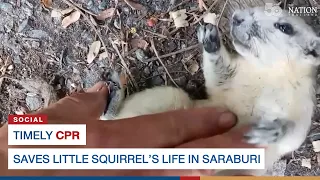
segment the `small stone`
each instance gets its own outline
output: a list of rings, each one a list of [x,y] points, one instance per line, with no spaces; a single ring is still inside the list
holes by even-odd
[[[168,44],[168,46],[169,52],[173,52],[176,48],[177,47],[175,43],[172,41],[171,40]]]
[[[135,52],[137,59],[143,62],[145,62],[143,61],[149,58],[147,57],[142,49],[137,49]]]
[[[27,27],[29,20],[30,19],[25,19],[27,20],[22,21],[19,26],[18,29],[19,34],[21,32]]]
[[[0,2],[0,11],[3,11],[9,14],[12,14],[14,10],[12,5],[8,3],[2,2]]]
[[[36,41],[33,41],[31,45],[33,48],[38,48],[40,46],[40,42]]]
[[[42,102],[40,97],[38,96],[27,96],[26,99],[26,103],[30,111],[33,111],[38,109],[42,106]]]
[[[150,75],[151,71],[150,73],[150,68],[149,67],[145,67],[144,69],[144,73],[147,75]]]
[[[29,37],[38,39],[47,38],[50,36],[47,34],[48,33],[42,30],[32,30],[27,33]]]
[[[315,152],[320,152],[320,140],[316,140],[318,141],[313,141],[312,143],[314,151]]]
[[[22,62],[21,63],[21,58],[18,56],[14,56],[13,59],[14,64],[21,64]]]
[[[102,0],[100,4],[99,2],[99,8],[98,6],[99,10],[103,10],[106,9],[107,5],[107,1],[106,0]]]
[[[301,165],[310,169],[311,169],[311,159],[302,159],[301,161]]]

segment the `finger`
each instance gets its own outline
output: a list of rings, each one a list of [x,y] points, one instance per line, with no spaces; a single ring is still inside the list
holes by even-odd
[[[95,92],[99,91],[105,87],[106,87],[106,83],[102,81],[101,81],[97,83],[92,87],[86,90],[88,91],[85,92]]]
[[[104,110],[107,102],[108,89],[106,85],[101,84],[97,84],[88,91],[90,92],[82,93],[75,93],[69,96],[65,97],[57,102],[51,105],[47,108],[36,112],[36,114],[46,114],[48,117],[49,123],[76,123],[85,122],[94,119],[98,119]]]
[[[248,126],[240,128],[234,129],[228,132],[214,136],[206,138],[199,139],[194,141],[188,142],[184,144],[177,146],[177,148],[254,148],[255,146],[251,144],[248,144],[244,141],[243,136],[249,129],[249,127]]]
[[[164,113],[143,116],[114,121],[102,122],[98,122],[96,125],[92,124],[87,125],[88,128],[96,128],[91,130],[97,132],[101,132],[100,138],[102,142],[98,143],[103,147],[142,147],[146,148],[148,147],[152,148],[159,147],[173,147],[186,142],[190,141],[194,139],[212,136],[218,134],[223,133],[233,127],[236,123],[236,117],[232,114],[224,109],[206,108],[196,109],[181,110]]]

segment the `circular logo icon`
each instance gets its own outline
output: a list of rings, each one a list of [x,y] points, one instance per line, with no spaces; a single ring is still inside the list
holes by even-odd
[[[281,7],[277,5],[278,6],[274,6],[273,9],[273,15],[276,16],[280,16],[282,12],[282,11]]]
[[[265,6],[265,11],[264,11],[267,16],[279,16],[282,12],[282,10],[280,6],[279,5],[275,5],[271,3],[266,3]]]
[[[266,3],[265,6],[265,11],[264,11],[266,15],[271,16],[272,14],[273,8],[273,4],[271,3]]]

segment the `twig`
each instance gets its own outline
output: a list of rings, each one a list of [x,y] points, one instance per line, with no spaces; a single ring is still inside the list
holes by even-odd
[[[159,36],[161,38],[168,39],[172,39],[176,40],[185,41],[186,39],[177,38],[173,37],[171,37],[161,34],[150,31],[143,29],[141,30],[144,31],[148,33],[153,34],[155,36]]]
[[[286,10],[287,0],[284,1],[284,5],[283,9]]]
[[[209,12],[210,14],[211,9],[221,0],[215,0],[211,5],[203,14],[200,18],[191,24],[192,25],[194,25],[201,21]]]
[[[199,47],[199,44],[196,44],[188,47],[174,52],[159,56],[159,58],[164,58],[169,57],[176,54],[183,53],[183,52],[191,50]],[[151,58],[144,60],[144,62],[149,62],[153,61],[158,60],[158,57],[155,57]]]
[[[168,71],[168,70],[164,64],[159,56],[154,44],[153,38],[150,38],[151,46],[153,50],[156,55],[157,58],[163,67],[170,79],[175,86],[179,88],[179,87],[173,79],[169,72]]]
[[[198,3],[200,7],[199,7],[202,12],[203,9],[207,10],[208,8],[203,0],[198,0]]]
[[[73,0],[69,0],[69,2],[73,4],[73,6],[77,7],[77,8],[82,10],[87,13],[93,16],[97,16],[97,15],[87,10],[81,6],[77,5]]]
[[[121,61],[122,66],[124,67],[128,74],[132,82],[136,89],[137,90],[139,91],[139,88],[130,71],[126,64],[124,59],[121,54],[118,48],[115,43],[111,40],[109,40],[111,43],[113,47],[117,53]]]
[[[63,2],[64,2],[70,6],[71,6],[77,10],[79,11],[89,24],[93,30],[94,30],[96,34],[99,38],[105,50],[106,52],[107,50],[107,48],[104,42],[100,33],[95,26],[88,17],[85,13],[83,13],[79,7],[77,7],[73,1],[74,0],[63,0]]]
[[[143,29],[142,30],[146,32],[147,32],[156,36],[158,36],[162,38],[168,39],[168,37],[164,35],[147,30]]]
[[[229,0],[226,0],[226,1],[220,14],[220,16],[217,23],[217,27],[219,27],[219,24],[223,14],[225,10],[227,3],[228,5]]]

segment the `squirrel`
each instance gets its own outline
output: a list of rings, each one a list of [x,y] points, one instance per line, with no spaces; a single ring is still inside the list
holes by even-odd
[[[203,52],[203,70],[208,98],[204,100],[192,100],[184,90],[179,88],[164,86],[155,87],[138,92],[128,97],[124,97],[124,89],[120,84],[119,78],[115,72],[110,76],[110,80],[117,86],[111,86],[110,101],[108,107],[102,116],[100,120],[114,120],[148,114],[158,113],[178,109],[184,109],[210,106],[215,107],[225,107],[238,116],[238,123],[235,128],[248,124],[253,124],[252,129],[243,137],[248,143],[266,147],[264,170],[218,170],[218,175],[232,175],[245,172],[251,175],[263,175],[279,158],[299,148],[304,141],[310,128],[315,106],[315,97],[316,73],[317,67],[320,63],[320,39],[312,29],[304,20],[296,16],[291,16],[285,9],[280,13],[270,15],[266,13],[264,7],[254,7],[241,10],[236,10],[232,15],[230,22],[231,30],[230,29],[231,39],[237,54],[232,54],[225,48],[216,25],[210,24],[201,25],[197,31],[197,36]]]

